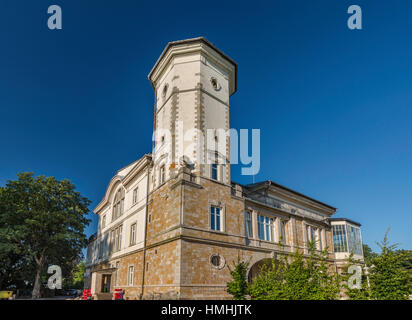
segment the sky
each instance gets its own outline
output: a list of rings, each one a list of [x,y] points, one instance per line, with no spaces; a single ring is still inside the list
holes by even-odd
[[[2,0],[0,4],[0,185],[15,179],[18,172],[30,171],[36,174],[70,179],[81,193],[92,201],[91,210],[101,201],[110,180],[116,171],[151,151],[154,95],[147,76],[168,41],[203,36],[238,63],[238,90],[231,98],[231,127],[237,129],[261,129],[261,169],[254,181],[271,180],[338,208],[337,217],[347,217],[362,224],[363,241],[378,251],[376,241],[382,240],[386,230],[390,227],[389,240],[405,249],[412,249],[410,230],[412,226],[412,64],[411,21],[412,2],[400,0],[386,1],[303,0],[194,2],[190,1],[118,1],[50,0],[22,1]],[[47,26],[47,7],[58,4],[62,9],[62,30],[49,30]],[[362,9],[362,30],[351,30],[347,27],[348,7],[357,3]],[[232,180],[242,183],[252,183],[252,176],[241,176],[239,166],[232,166]],[[88,235],[95,233],[97,217],[91,212],[92,223],[85,229]]]

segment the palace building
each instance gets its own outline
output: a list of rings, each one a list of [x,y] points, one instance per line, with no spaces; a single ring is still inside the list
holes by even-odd
[[[90,238],[87,255],[85,285],[97,299],[111,299],[114,289],[123,289],[127,299],[229,299],[225,286],[231,278],[227,265],[232,266],[238,259],[250,261],[249,279],[257,274],[262,264],[280,254],[299,250],[308,253],[307,241],[315,241],[318,251],[328,247],[330,263],[339,269],[352,251],[357,259],[363,259],[360,225],[348,219],[335,219],[336,208],[269,180],[248,185],[242,185],[231,181],[230,154],[230,136],[217,135],[212,139],[204,139],[205,131],[230,130],[230,96],[237,91],[237,64],[203,37],[168,43],[149,75],[155,94],[154,126],[155,136],[152,153],[146,155],[118,171],[109,184],[102,200],[93,211],[99,216],[98,232]]]

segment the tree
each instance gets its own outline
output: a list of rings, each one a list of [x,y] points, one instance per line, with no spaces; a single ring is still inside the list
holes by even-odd
[[[227,292],[232,295],[234,300],[244,300],[248,292],[247,273],[249,262],[240,261],[240,257],[237,258],[239,259],[232,270],[228,265],[228,268],[233,279],[233,281],[227,283]]]
[[[408,285],[411,290],[412,290],[412,250],[401,250],[397,251],[401,254],[405,255],[405,259],[402,263],[402,268],[408,272],[409,276],[409,283]]]
[[[85,262],[83,261],[76,266],[73,277],[73,287],[77,289],[83,289],[84,285],[84,280],[85,266]]]
[[[374,258],[379,255],[377,253],[373,252],[369,245],[365,244],[363,244],[363,249],[364,259],[366,263],[368,263]]]
[[[309,255],[305,256],[302,252],[297,251],[292,254],[288,254],[280,255],[279,260],[273,259],[271,264],[263,266],[259,274],[253,279],[249,289],[252,299],[261,300],[328,300],[337,299],[341,288],[339,275],[331,269],[328,259],[328,254],[327,247],[319,253],[315,248],[314,243],[309,243]]]
[[[408,285],[410,274],[403,268],[403,264],[407,262],[407,255],[402,252],[396,252],[397,244],[389,245],[388,236],[389,228],[382,242],[377,243],[381,249],[381,254],[372,260],[370,283],[372,298],[379,300],[404,300],[408,299],[411,292]]]
[[[84,228],[90,221],[86,218],[90,201],[75,190],[75,186],[67,179],[59,181],[52,177],[39,176],[34,177],[33,173],[18,173],[18,180],[7,182],[0,195],[0,246],[1,254],[10,256],[17,255],[19,263],[27,263],[31,268],[25,276],[31,275],[34,279],[32,297],[37,299],[41,294],[41,282],[45,275],[46,266],[54,264],[59,265],[62,269],[63,275],[73,269],[73,262],[81,257],[81,250],[87,245],[87,240],[84,234]],[[29,278],[25,278],[25,282],[30,282]]]
[[[396,251],[398,244],[390,245],[388,239],[389,228],[382,242],[377,243],[381,249],[381,253],[375,255],[366,262],[366,266],[369,272],[368,277],[364,274],[362,277],[361,290],[348,288],[347,293],[350,299],[384,300],[406,300],[411,292],[410,281],[410,273],[403,267],[407,264],[408,256],[404,251]],[[348,265],[354,264],[349,258]]]

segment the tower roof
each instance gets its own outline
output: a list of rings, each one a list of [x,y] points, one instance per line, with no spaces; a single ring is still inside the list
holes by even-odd
[[[188,49],[192,46],[199,44],[204,45],[208,47],[214,51],[218,56],[233,66],[233,71],[230,75],[230,81],[231,85],[230,96],[237,91],[237,63],[206,39],[203,37],[194,38],[176,41],[170,42],[168,43],[160,56],[151,70],[148,76],[149,81],[151,81],[153,88],[156,88],[154,84],[158,75],[156,73],[158,72],[159,68],[164,61],[165,66],[173,55],[179,54],[186,53],[184,50],[182,51],[171,53],[171,49],[177,47],[186,48]],[[192,47],[190,51],[197,51],[201,49],[201,48]]]

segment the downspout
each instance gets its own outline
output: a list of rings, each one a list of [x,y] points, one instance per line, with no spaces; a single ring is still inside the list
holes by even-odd
[[[149,164],[148,163],[147,174],[146,206],[145,215],[144,238],[143,255],[142,277],[141,288],[141,299],[143,299],[144,291],[145,269],[146,271],[146,246],[148,217],[148,213],[149,189],[149,178],[151,160]],[[157,97],[157,92],[149,76],[149,79],[152,84],[154,91],[154,113],[153,130],[153,134],[155,133],[156,125],[156,119]],[[153,159],[155,148],[155,142],[153,139],[152,146],[152,157]]]
[[[141,299],[143,299],[144,289],[144,284],[146,265],[146,245],[147,233],[148,215],[148,211],[149,191],[149,178],[150,168],[150,164],[149,162],[147,169],[147,176],[146,205],[145,215],[144,234],[143,257],[142,275],[141,290]]]

